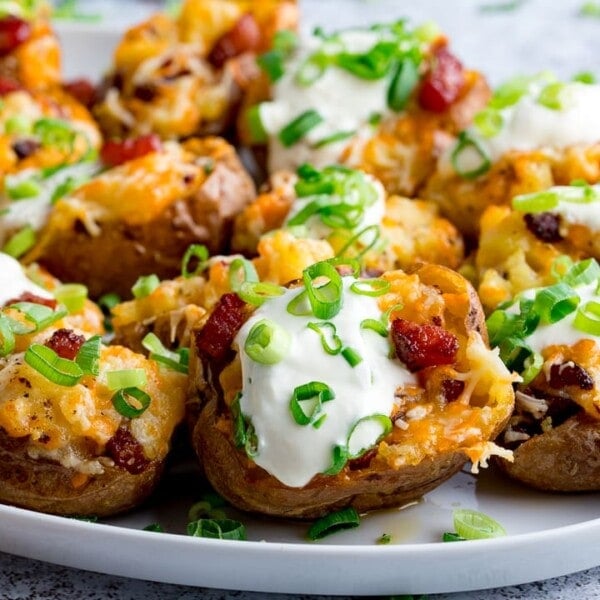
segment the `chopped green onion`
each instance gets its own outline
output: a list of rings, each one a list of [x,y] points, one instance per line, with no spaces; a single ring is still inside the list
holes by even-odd
[[[269,136],[265,128],[260,114],[261,106],[260,104],[248,108],[245,113],[245,119],[250,139],[253,144],[265,144],[268,140]]]
[[[328,475],[336,475],[342,471],[348,460],[348,454],[346,446],[336,445],[333,449],[332,453],[333,457],[333,461],[331,465],[327,470],[323,471],[323,474]]]
[[[554,191],[549,190],[545,191],[527,194],[519,195],[513,198],[512,205],[515,210],[526,213],[534,213],[550,211],[558,205],[559,201],[559,195]]]
[[[248,421],[244,446],[245,451],[248,457],[252,459],[258,455],[258,448],[259,444],[255,429],[252,423]]]
[[[544,360],[541,354],[535,352],[525,359],[524,364],[524,368],[521,374],[523,384],[526,385],[530,383],[535,379],[540,372],[543,366]]]
[[[232,291],[237,292],[244,282],[259,282],[259,277],[252,262],[244,258],[237,257],[229,264],[228,276],[229,284]]]
[[[586,285],[599,280],[600,278],[600,266],[594,258],[590,258],[574,264],[571,267],[563,277],[562,280],[565,284],[575,287]]]
[[[312,148],[317,149],[336,143],[346,140],[352,137],[356,134],[356,130],[348,130],[344,131],[339,131],[325,137],[319,140],[312,144]]]
[[[34,229],[28,225],[23,228],[8,239],[1,251],[6,254],[15,258],[19,258],[34,246],[36,242],[36,234]]]
[[[5,133],[9,135],[18,134],[28,134],[31,130],[31,122],[28,118],[23,115],[14,115],[6,120],[4,127]]]
[[[233,440],[236,448],[241,448],[245,446],[246,442],[246,423],[240,407],[240,401],[242,394],[238,392],[230,406],[230,409],[233,421]]]
[[[343,287],[342,278],[334,267],[329,263],[325,261],[321,261],[306,268],[303,272],[303,279],[313,314],[318,318],[325,320],[333,318],[341,309],[343,301],[342,291]],[[325,278],[329,281],[325,283],[319,283],[320,278]]]
[[[579,72],[573,76],[572,81],[592,85],[596,83],[597,79],[594,73],[590,72]]]
[[[130,388],[144,386],[147,382],[147,378],[146,371],[142,368],[134,368],[130,369],[108,371],[106,374],[106,381],[107,387],[111,390],[115,390],[125,388]]]
[[[596,336],[600,336],[600,303],[596,301],[589,301],[584,306],[579,308],[575,316],[573,323],[574,328],[584,332],[584,333]]]
[[[485,150],[478,140],[470,135],[468,131],[464,130],[459,134],[458,141],[454,149],[451,154],[451,161],[455,171],[460,176],[465,179],[475,179],[489,170],[491,166],[491,161]]]
[[[101,337],[100,335],[95,335],[83,343],[77,353],[75,360],[85,375],[86,374],[97,376],[100,370],[100,360],[102,344]]]
[[[389,332],[387,326],[382,322],[376,319],[367,318],[361,321],[360,326],[363,329],[369,329],[374,331],[381,336],[387,338]]]
[[[54,298],[60,303],[64,305],[70,314],[79,312],[84,308],[86,300],[88,296],[88,289],[84,284],[71,283],[69,284],[62,284],[53,290]]]
[[[353,368],[362,362],[363,358],[356,350],[350,347],[346,347],[342,349],[341,354],[348,364]]]
[[[98,305],[103,308],[110,312],[113,308],[121,302],[121,298],[117,293],[113,292],[109,292],[101,296],[98,300]]]
[[[291,147],[301,139],[311,130],[323,121],[323,117],[314,109],[309,109],[287,124],[278,134],[279,139],[285,147]]]
[[[323,53],[315,53],[307,58],[298,70],[295,76],[295,81],[299,86],[308,87],[323,76],[331,61],[332,60]]]
[[[466,541],[466,538],[463,537],[453,532],[446,532],[443,534],[442,541],[445,542],[449,542]]]
[[[309,300],[307,291],[304,288],[300,293],[295,296],[287,305],[287,312],[295,316],[307,316],[313,313],[311,307]]]
[[[288,331],[273,321],[266,319],[262,319],[253,325],[247,337],[244,345],[244,349],[247,355],[254,361],[264,365],[272,365],[281,361],[288,352],[291,344],[291,336]]]
[[[350,290],[356,294],[374,297],[380,296],[388,292],[391,286],[390,282],[381,278],[374,278],[370,279],[365,279],[357,281],[351,284]]]
[[[552,110],[561,110],[563,107],[563,99],[566,86],[563,82],[554,82],[545,86],[540,93],[538,97],[537,102],[543,106]]]
[[[506,535],[505,529],[495,520],[484,513],[470,509],[455,509],[453,515],[454,527],[458,535],[468,540],[493,538]]]
[[[337,257],[347,257],[346,253],[350,250],[356,250],[356,254],[352,258],[360,259],[377,244],[381,236],[381,230],[379,225],[369,225],[355,234],[337,253]]]
[[[44,146],[54,146],[64,150],[72,150],[77,133],[71,126],[69,122],[60,119],[43,117],[33,123],[32,133],[38,137]]]
[[[337,256],[333,258],[327,259],[327,262],[336,268],[342,277],[349,276],[357,278],[360,273],[360,263],[357,259],[353,258],[345,257],[341,256]]]
[[[512,336],[504,339],[498,345],[501,360],[507,365],[507,367],[520,373],[523,369],[526,361],[534,352],[526,342],[520,337]]]
[[[284,56],[279,50],[271,50],[257,57],[256,61],[260,68],[266,73],[270,80],[273,83],[279,80],[285,72],[284,65]]]
[[[28,333],[40,331],[46,328],[67,315],[66,309],[59,307],[55,310],[47,306],[31,302],[17,302],[9,306],[9,308],[18,310],[24,316],[26,320],[34,325],[33,330],[22,332],[24,331],[16,329],[13,325],[13,331],[18,334],[23,333]]]
[[[237,292],[238,296],[245,302],[257,306],[261,306],[268,299],[282,295],[285,293],[285,288],[273,283],[267,282],[262,282],[244,281]]]
[[[382,41],[377,43],[366,53],[357,53],[341,52],[337,57],[336,65],[341,68],[362,79],[369,80],[377,80],[382,78],[390,72],[392,66],[396,55],[397,47],[395,42]]]
[[[540,315],[540,321],[544,323],[555,323],[561,320],[568,315],[575,311],[580,301],[580,297],[570,286],[563,283],[560,283],[541,289],[536,294],[532,311]]]
[[[46,346],[34,343],[26,351],[24,357],[25,362],[41,374],[47,379],[55,384],[67,387],[75,386],[80,380],[83,375],[83,372],[79,365],[73,361],[62,358],[53,350]]]
[[[142,339],[142,346],[149,351],[149,358],[154,361],[172,370],[183,373],[188,373],[188,365],[182,360],[182,356],[177,352],[172,351],[166,348],[158,337],[154,333],[150,332]]]
[[[128,387],[120,389],[113,395],[112,400],[113,405],[117,412],[123,416],[130,419],[140,417],[147,409],[151,402],[151,397],[145,392],[137,387]]]
[[[327,353],[331,355],[335,355],[341,352],[343,344],[337,333],[336,327],[333,323],[326,321],[321,322],[311,322],[307,324],[308,328],[314,331],[319,335],[323,349]]]
[[[144,276],[140,276],[134,284],[131,289],[133,295],[136,299],[140,299],[148,296],[160,285],[160,281],[159,277],[155,274]]]
[[[574,263],[570,256],[566,255],[561,255],[552,261],[551,268],[551,274],[552,278],[556,281],[560,281],[573,265]],[[568,283],[572,286],[574,284]]]
[[[208,249],[203,244],[191,244],[187,249],[182,260],[181,273],[184,278],[190,278],[199,274],[205,269],[209,256]],[[195,269],[191,270],[190,265],[195,259],[197,262]]]
[[[13,200],[17,200],[31,198],[38,196],[41,192],[41,188],[38,182],[33,179],[26,179],[14,184],[6,187],[7,196]]]
[[[593,1],[589,1],[584,3],[581,7],[579,11],[580,16],[589,17],[600,18],[600,3]]]
[[[210,538],[228,540],[236,540],[241,541],[246,540],[246,531],[244,525],[238,521],[230,519],[199,519],[187,524],[187,534],[194,537]]]
[[[189,521],[195,521],[202,518],[219,519],[223,519],[227,518],[225,511],[218,508],[213,507],[210,502],[203,500],[193,504],[188,512],[188,517]]]
[[[368,450],[377,444],[383,438],[391,432],[392,428],[392,424],[391,420],[388,416],[380,414],[375,414],[361,418],[355,423],[350,432],[347,442],[347,453],[348,459],[354,459],[360,457]],[[372,441],[366,446],[362,445],[365,437],[365,432],[367,438]]]
[[[482,136],[489,138],[496,136],[501,131],[504,121],[501,113],[497,110],[489,108],[486,108],[475,115],[473,122]]]
[[[411,58],[407,58],[399,63],[389,85],[387,92],[387,104],[392,111],[399,112],[404,109],[412,93],[420,79],[419,75],[418,66]]]
[[[11,324],[11,320],[0,313],[0,357],[8,356],[15,348],[16,343],[15,338]]]
[[[143,531],[146,531],[160,533],[164,533],[164,528],[159,524],[161,523],[151,523],[143,528]]]
[[[377,544],[382,545],[386,545],[390,543],[392,539],[392,536],[388,533],[383,533],[376,541]]]
[[[320,539],[337,532],[346,529],[358,527],[360,523],[360,518],[356,510],[352,506],[344,509],[331,513],[319,519],[312,524],[307,533],[307,538],[313,541]]]
[[[331,388],[326,384],[318,381],[311,382],[295,387],[290,402],[290,410],[296,423],[302,426],[313,424],[322,416],[322,404],[335,399],[335,394]]]

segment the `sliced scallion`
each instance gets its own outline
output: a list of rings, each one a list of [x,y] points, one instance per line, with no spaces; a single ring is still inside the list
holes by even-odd
[[[418,66],[411,58],[407,58],[398,64],[390,82],[387,92],[387,103],[390,109],[395,112],[399,112],[405,108],[412,93],[419,81],[419,75]]]
[[[491,517],[481,512],[474,510],[473,509],[456,509],[453,513],[453,520],[456,533],[467,540],[494,538],[506,535],[506,530],[495,520]]]
[[[362,362],[363,359],[359,352],[352,348],[348,346],[342,349],[341,354],[348,364],[353,368]]]
[[[237,292],[238,296],[245,302],[254,306],[260,306],[268,299],[282,295],[285,291],[284,288],[276,284],[268,282],[262,282],[244,281],[240,286]]]
[[[182,356],[177,352],[172,351],[165,347],[156,334],[149,332],[142,340],[142,346],[149,351],[149,358],[155,362],[165,366],[170,369],[183,373],[188,373],[188,365],[182,361]]]
[[[160,285],[160,281],[159,277],[155,274],[144,276],[140,276],[133,285],[131,289],[133,295],[136,299],[140,299],[144,298],[148,296]]]
[[[383,337],[387,337],[389,332],[388,333],[388,328],[384,325],[382,321],[375,319],[368,318],[361,321],[360,326],[363,329],[369,329],[376,332],[378,334]]]
[[[219,539],[226,540],[236,540],[241,541],[246,540],[246,530],[244,525],[238,521],[230,519],[199,519],[187,524],[187,534],[193,537],[198,537]]]
[[[303,279],[313,314],[318,318],[325,320],[331,319],[341,310],[343,302],[343,297],[342,293],[343,287],[342,278],[334,267],[329,263],[325,261],[321,261],[306,268],[303,272]],[[320,280],[326,279],[325,284]]]
[[[307,316],[313,313],[311,307],[308,297],[308,294],[306,290],[302,289],[287,305],[287,312],[295,316]]]
[[[146,371],[142,368],[131,368],[133,369],[128,369],[108,371],[106,374],[106,379],[107,387],[111,390],[115,390],[125,388],[134,388],[146,385],[147,381]]]
[[[285,126],[278,134],[279,139],[285,147],[291,147],[303,138],[307,133],[318,125],[323,121],[323,117],[315,109],[309,109],[301,114]]]
[[[354,424],[347,439],[347,453],[348,459],[354,459],[360,457],[368,450],[377,444],[383,438],[391,432],[392,428],[392,422],[388,416],[380,414],[374,414],[362,418]],[[366,446],[364,439],[370,440]]]
[[[319,335],[323,349],[327,353],[331,355],[335,355],[341,352],[343,344],[337,333],[336,327],[333,323],[326,321],[320,322],[309,322],[307,325],[308,328],[314,331]]]
[[[596,301],[589,301],[583,306],[578,309],[573,322],[573,327],[578,330],[591,335],[600,336],[600,303]]]
[[[360,523],[360,518],[356,510],[352,506],[347,508],[331,513],[319,519],[312,524],[307,533],[307,538],[313,541],[320,539],[337,532],[346,529],[358,527]]]
[[[272,365],[281,361],[288,352],[291,345],[291,336],[287,330],[273,321],[266,319],[262,319],[254,324],[250,330],[244,344],[244,349],[247,355],[254,361],[264,365]]]
[[[13,326],[13,331],[18,334],[23,333],[27,333],[41,331],[67,315],[66,309],[60,306],[55,310],[45,305],[31,302],[17,302],[9,306],[9,308],[18,310],[25,318],[29,322],[34,326],[33,330],[25,331],[17,329]]]
[[[365,279],[357,281],[351,284],[350,290],[356,294],[374,297],[380,296],[388,292],[391,287],[390,281],[380,278],[374,278],[370,279]]]
[[[261,103],[248,108],[245,113],[245,120],[251,143],[260,145],[261,144],[265,144],[268,140],[268,133],[264,126],[261,115]]]
[[[118,413],[127,418],[136,418],[142,415],[147,409],[151,402],[151,397],[144,391],[137,387],[126,387],[117,391],[112,398],[112,402],[115,409]]]
[[[571,313],[575,311],[580,301],[580,297],[572,287],[564,283],[556,283],[558,284],[541,289],[536,294],[532,311],[539,313],[541,323],[556,323]]]
[[[523,365],[524,367],[523,371],[521,372],[522,382],[525,386],[526,385],[532,382],[537,376],[540,372],[543,366],[544,360],[541,354],[535,352],[526,358]]]
[[[458,141],[454,149],[451,154],[451,162],[457,174],[465,179],[475,179],[489,170],[491,166],[491,161],[486,151],[478,140],[465,130],[459,134]]]
[[[244,282],[258,282],[259,278],[255,268],[251,261],[244,258],[238,257],[233,260],[229,265],[228,276],[229,284],[232,291],[237,292]]]
[[[10,237],[3,247],[1,251],[6,254],[15,258],[19,258],[22,256],[36,244],[36,235],[35,231],[31,226],[27,225]]]
[[[573,287],[584,285],[600,280],[600,266],[594,258],[590,258],[574,264],[566,273],[562,279],[563,283]]]
[[[554,191],[549,190],[545,191],[519,195],[513,198],[512,205],[515,210],[526,213],[532,213],[547,212],[557,207],[560,199],[558,194]]]
[[[322,473],[330,476],[336,475],[342,471],[346,464],[348,460],[348,455],[346,446],[336,445],[332,451],[332,464]]]
[[[181,273],[184,278],[190,278],[201,273],[206,267],[209,255],[208,250],[203,244],[191,244],[187,249],[183,257],[181,267]],[[190,267],[196,261],[195,269]]]
[[[95,335],[83,343],[77,353],[75,360],[82,370],[84,374],[87,374],[97,376],[100,370],[100,360],[102,344],[101,336]]]
[[[79,312],[84,308],[86,300],[88,296],[88,290],[86,286],[82,284],[72,283],[67,284],[62,284],[53,290],[54,297],[58,302],[66,307],[67,311],[71,314]]]
[[[8,356],[15,348],[16,343],[15,338],[11,324],[11,320],[0,313],[0,357]]]
[[[328,385],[322,382],[314,381],[295,387],[290,402],[290,410],[293,418],[296,423],[303,426],[314,424],[322,415],[322,404],[335,399],[335,393]]]
[[[26,363],[50,381],[60,386],[71,387],[75,386],[80,380],[83,375],[83,372],[79,365],[73,361],[62,358],[53,350],[46,346],[34,343],[27,348],[24,357]]]

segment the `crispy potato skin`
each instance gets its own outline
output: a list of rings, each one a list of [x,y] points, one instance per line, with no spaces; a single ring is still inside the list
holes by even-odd
[[[240,509],[269,515],[298,518],[317,518],[337,509],[350,506],[362,511],[401,505],[419,498],[457,472],[467,462],[467,454],[453,444],[429,454],[418,447],[421,442],[414,442],[415,456],[403,462],[401,433],[393,432],[376,448],[365,462],[348,466],[335,476],[317,475],[303,488],[289,488],[250,460],[243,451],[235,447],[233,439],[233,425],[227,399],[231,393],[230,377],[236,378],[235,368],[226,375],[222,365],[200,358],[196,352],[189,374],[199,390],[199,404],[191,407],[200,414],[193,433],[193,444],[209,481],[226,498]],[[420,284],[446,297],[446,311],[438,299],[436,308],[430,308],[436,301],[424,297],[407,310],[406,318],[425,323],[429,316],[428,310],[443,311],[442,318],[448,330],[454,332],[463,343],[478,331],[486,338],[483,312],[476,293],[464,278],[449,269],[433,265],[423,265],[416,270]],[[513,395],[510,376],[506,373],[507,377],[493,393],[493,401],[487,397],[490,387],[477,401],[490,404],[494,416],[487,424],[490,435],[487,439],[494,439],[505,425],[512,410]],[[422,430],[415,430],[415,435],[424,437],[423,445],[428,447],[428,425]],[[402,274],[415,285],[414,275]],[[390,303],[396,297],[390,294]]]
[[[494,459],[503,471],[513,478],[531,487],[545,491],[562,492],[587,492],[600,490],[600,421],[591,418],[582,411],[548,432],[535,436],[521,444],[514,452],[514,462],[510,463],[501,459]]]
[[[37,245],[26,258],[26,262],[37,261],[63,281],[78,281],[87,285],[92,298],[114,290],[123,297],[129,297],[131,287],[140,275],[154,273],[161,278],[176,277],[181,271],[181,258],[191,243],[205,244],[212,255],[225,251],[228,244],[234,216],[255,197],[254,184],[243,168],[233,148],[220,138],[191,139],[183,145],[183,157],[167,157],[172,163],[172,168],[151,154],[106,172],[79,189],[76,197],[67,197],[58,202]],[[95,220],[96,230],[92,231],[82,222],[93,214],[100,214]],[[205,159],[212,169],[208,174],[198,162]],[[159,208],[150,210],[150,203],[156,199]],[[188,185],[185,178],[189,171],[191,179]],[[158,172],[158,164],[166,172]],[[176,173],[181,173],[181,182]]]
[[[138,505],[150,494],[157,484],[163,469],[164,461],[152,461],[144,472],[138,475],[133,475],[122,469],[115,467],[106,467],[103,474],[90,477],[80,485],[74,486],[73,482],[77,480],[78,472],[50,461],[36,460],[29,457],[27,453],[27,438],[12,438],[0,429],[0,502],[46,513],[64,515],[94,515],[100,517],[111,515],[131,509]]]

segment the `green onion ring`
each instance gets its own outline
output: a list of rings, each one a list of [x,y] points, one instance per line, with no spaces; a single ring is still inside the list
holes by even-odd
[[[229,265],[228,278],[230,287],[232,291],[237,292],[244,282],[258,282],[259,278],[255,268],[252,262],[244,258],[238,257],[233,260]]]
[[[387,338],[389,332],[387,327],[380,321],[376,319],[368,318],[361,321],[360,326],[363,329],[369,329],[374,331],[382,337]]]
[[[355,367],[363,361],[363,359],[359,352],[352,348],[348,346],[342,349],[341,354],[348,364],[353,368]]]
[[[187,533],[189,536],[227,540],[235,540],[242,541],[247,539],[246,530],[244,525],[238,521],[231,519],[199,519],[187,524]]]
[[[295,296],[287,305],[287,312],[295,316],[307,316],[313,313],[308,299],[308,294],[305,288],[300,293]]]
[[[374,414],[362,418],[357,421],[352,428],[348,436],[347,445],[347,455],[349,460],[357,458],[363,455],[366,451],[373,447],[382,439],[392,431],[392,424],[391,420],[388,416],[381,414]],[[355,447],[356,443],[356,437],[360,429],[366,427],[376,427],[380,432],[373,443],[366,447]]]
[[[128,369],[108,371],[106,374],[106,381],[107,387],[111,390],[116,390],[124,388],[131,388],[143,386],[147,383],[147,378],[146,371],[142,368],[131,368],[133,369]]]
[[[328,475],[336,475],[340,473],[345,466],[348,460],[347,448],[345,446],[335,445],[332,452],[333,460],[331,466],[327,470],[323,471],[323,474]]]
[[[139,299],[149,296],[160,284],[160,278],[155,274],[152,274],[138,277],[131,289],[134,298]]]
[[[279,139],[283,145],[287,148],[292,146],[302,139],[307,133],[323,121],[323,117],[314,109],[309,109],[301,114],[281,129],[278,135]]]
[[[312,381],[311,382],[295,387],[289,404],[291,413],[294,420],[298,425],[304,426],[312,424],[320,418],[322,413],[322,404],[335,399],[335,393],[328,385],[322,382]],[[311,401],[312,404],[306,412],[301,403]]]
[[[6,316],[0,314],[0,357],[4,357],[13,352],[16,344],[14,335],[10,321]]]
[[[26,363],[50,381],[60,386],[71,387],[75,386],[83,376],[83,372],[79,365],[73,361],[62,358],[53,350],[46,346],[34,343],[25,352],[24,359]]]
[[[369,225],[355,234],[337,253],[337,257],[345,257],[347,251],[357,245],[361,245],[364,247],[359,251],[357,252],[354,258],[359,259],[362,257],[377,244],[381,236],[381,230],[379,225]],[[363,242],[363,237],[367,237],[367,242]],[[372,239],[368,240],[368,236],[372,236]]]
[[[258,282],[244,281],[237,292],[238,296],[247,303],[256,306],[260,306],[268,299],[282,295],[285,293],[285,288],[273,283],[267,282]]]
[[[86,300],[88,296],[88,289],[84,284],[71,283],[59,285],[53,292],[54,296],[57,301],[65,306],[69,314],[80,312],[84,308]]]
[[[144,391],[137,387],[128,387],[120,389],[113,395],[112,400],[113,405],[117,412],[123,416],[130,419],[140,417],[147,409],[151,402],[151,397]],[[129,398],[134,399],[139,406],[133,405]]]
[[[347,508],[331,513],[319,519],[312,524],[307,533],[308,539],[314,541],[325,537],[341,530],[358,527],[360,523],[360,518],[356,510],[352,506]]]
[[[281,361],[289,351],[291,344],[291,336],[287,330],[275,322],[265,318],[254,324],[250,330],[244,344],[244,349],[247,355],[254,361],[264,365],[273,365]]]
[[[594,258],[590,258],[573,264],[561,280],[566,284],[575,287],[592,283],[600,279],[600,266]]]
[[[190,278],[199,274],[206,268],[209,255],[208,249],[203,244],[191,244],[187,249],[183,257],[181,265],[181,273],[184,278]],[[196,259],[198,262],[195,269],[190,270],[190,265],[193,259]]]
[[[150,332],[142,339],[142,346],[149,351],[149,358],[153,361],[165,366],[170,369],[184,374],[188,373],[188,366],[179,352],[175,352],[168,349],[164,346],[159,338],[154,333]]]
[[[28,225],[17,232],[12,236],[8,240],[2,248],[1,252],[5,253],[14,258],[19,258],[22,256],[36,244],[36,234],[34,229]]]
[[[540,321],[544,323],[555,323],[561,320],[568,315],[575,311],[580,301],[580,297],[572,287],[563,283],[560,283],[544,288],[538,291],[535,298],[532,310],[540,315]]]
[[[387,104],[392,111],[399,112],[405,108],[412,93],[420,79],[419,74],[418,65],[409,57],[399,63],[390,82],[387,92]]]
[[[306,268],[303,272],[303,279],[313,314],[318,318],[325,320],[331,319],[338,314],[342,307],[343,299],[343,287],[342,278],[334,267],[329,263],[325,261],[321,261]],[[327,284],[319,285],[315,285],[315,282],[322,277],[328,278]]]
[[[390,281],[380,278],[374,278],[370,279],[365,279],[357,281],[351,284],[350,290],[356,294],[374,297],[380,296],[388,292],[391,287]]]
[[[573,327],[578,330],[591,335],[600,336],[600,302],[594,301],[590,301],[578,309],[573,322]]]
[[[102,344],[101,335],[95,335],[82,344],[75,358],[75,361],[80,367],[85,375],[86,374],[97,376],[100,371],[100,359]]]
[[[533,213],[548,212],[557,207],[560,199],[557,191],[547,190],[528,194],[517,195],[513,198],[512,205],[515,210],[526,213]]]
[[[455,509],[453,515],[454,527],[458,535],[468,540],[493,538],[506,535],[506,530],[495,520],[484,513],[470,509],[465,508],[463,509]]]
[[[314,331],[319,335],[323,349],[327,353],[331,355],[335,355],[341,352],[343,344],[337,333],[336,327],[333,323],[326,321],[321,322],[309,322],[307,325],[308,328]]]
[[[26,320],[34,325],[33,332],[41,331],[67,315],[67,310],[61,306],[53,309],[45,305],[29,302],[17,302],[9,306],[9,308],[18,310],[24,316]],[[23,332],[13,326],[13,332],[18,334]],[[24,333],[31,333],[31,330]]]
[[[478,140],[470,135],[465,129],[459,135],[457,144],[451,154],[451,162],[457,174],[465,179],[475,179],[489,170],[491,166],[491,161],[485,150]],[[461,167],[460,162],[461,155],[468,150],[473,150],[479,158],[479,164],[469,169],[465,169]]]
[[[521,374],[523,384],[526,385],[530,383],[535,379],[540,372],[544,363],[544,360],[541,354],[535,352],[525,359],[524,364],[524,368]]]

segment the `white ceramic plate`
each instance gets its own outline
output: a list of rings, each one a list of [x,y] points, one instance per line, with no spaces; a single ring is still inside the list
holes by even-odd
[[[488,471],[478,479],[462,472],[430,494],[421,502],[401,510],[385,511],[364,517],[359,528],[338,533],[317,543],[304,541],[307,524],[253,518],[230,513],[245,523],[250,541],[242,542],[194,538],[184,535],[187,511],[198,494],[199,475],[193,467],[180,467],[169,473],[156,497],[146,506],[130,514],[100,524],[50,516],[0,505],[0,551],[78,568],[143,579],[197,586],[285,593],[369,595],[452,592],[512,585],[563,575],[600,564],[600,508],[598,495],[547,495],[523,489]],[[496,518],[506,527],[508,537],[489,540],[448,543],[439,542],[444,531],[452,530],[452,510],[457,507],[476,508]],[[144,526],[159,521],[168,533],[143,532]],[[383,533],[391,534],[392,541],[388,546],[375,543]]]
[[[304,540],[307,525],[239,516],[246,524],[250,541],[240,542],[199,539],[184,536],[187,510],[198,495],[199,474],[191,467],[179,467],[168,475],[157,495],[149,504],[133,513],[98,524],[49,516],[0,505],[0,550],[72,567],[137,578],[190,585],[266,592],[364,595],[451,592],[510,585],[563,575],[600,564],[600,506],[597,495],[546,495],[526,490],[488,471],[478,479],[462,472],[414,506],[367,516],[358,529],[342,532],[315,544]],[[119,36],[113,27],[62,24],[59,28],[64,46],[66,77],[89,76],[96,78],[108,67],[112,50]],[[439,543],[442,533],[452,529],[452,510],[458,506],[478,509],[496,518],[507,528],[507,538],[457,543]],[[159,534],[142,531],[144,525],[159,521],[169,533]],[[391,535],[393,543],[383,546],[375,543],[384,532]]]

